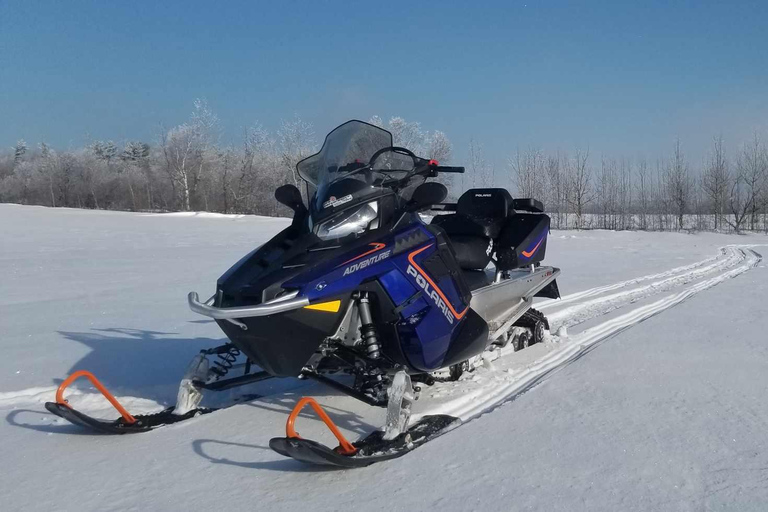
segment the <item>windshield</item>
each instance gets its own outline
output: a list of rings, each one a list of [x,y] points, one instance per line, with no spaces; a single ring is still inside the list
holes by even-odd
[[[339,179],[368,164],[372,156],[379,150],[392,146],[392,137],[391,133],[383,129],[361,121],[350,121],[341,125],[328,134],[322,147],[318,153],[298,162],[297,167],[299,175],[310,184],[317,188],[324,184],[328,184]]]
[[[308,183],[307,191],[310,227],[321,238],[339,238],[352,234],[359,234],[379,225],[382,219],[388,219],[396,206],[394,200],[386,201],[382,198],[394,194],[401,200],[408,201],[411,187],[417,166],[426,161],[417,157],[409,150],[392,146],[393,139],[390,132],[365,122],[353,120],[339,126],[328,134],[320,151],[297,164],[298,174]]]

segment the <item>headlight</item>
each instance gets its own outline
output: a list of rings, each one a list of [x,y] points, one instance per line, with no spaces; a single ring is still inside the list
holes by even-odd
[[[358,234],[367,230],[370,223],[377,218],[378,206],[376,201],[372,201],[355,208],[351,208],[342,212],[317,226],[316,231],[317,236],[322,239],[341,238],[353,233]]]

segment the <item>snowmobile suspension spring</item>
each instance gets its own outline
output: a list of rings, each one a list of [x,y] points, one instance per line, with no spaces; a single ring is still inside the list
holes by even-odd
[[[234,365],[237,358],[242,352],[234,346],[229,346],[226,351],[216,354],[217,359],[215,360],[213,365],[210,369],[210,371],[216,374],[220,378],[225,376]]]
[[[362,338],[365,344],[367,356],[373,359],[378,359],[380,356],[380,347],[378,343],[376,328],[373,323],[369,299],[367,293],[363,293],[358,300],[358,304],[360,313],[361,325],[360,329]]]

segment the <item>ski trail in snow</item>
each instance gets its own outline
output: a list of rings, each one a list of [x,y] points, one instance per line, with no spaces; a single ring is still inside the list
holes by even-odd
[[[0,392],[0,410],[10,410],[40,405],[54,400],[57,388],[56,386],[30,388],[12,392]],[[93,412],[100,413],[104,412],[106,417],[114,417],[115,413],[113,408],[99,392],[90,392],[94,387],[78,388],[73,386],[67,389],[66,394],[68,398],[76,398],[78,407]],[[154,400],[130,396],[119,396],[119,402],[134,413],[141,414],[152,412],[156,412],[161,405]]]
[[[54,385],[47,387],[35,387],[13,392],[0,392],[0,410],[7,409],[12,409],[16,407],[26,405],[32,403],[41,403],[47,400],[51,401],[57,389]]]
[[[690,271],[709,264],[722,258],[727,255],[725,246],[719,249],[719,254],[687,265],[678,267],[659,273],[639,277],[617,283],[602,286],[589,289],[564,296],[559,299],[549,299],[541,302],[535,307],[539,310],[543,311],[549,308],[559,306],[604,293],[641,283],[645,281],[653,280],[663,278]]]
[[[728,246],[743,255],[741,264],[715,276],[697,283],[679,292],[669,295],[654,302],[641,306],[586,330],[565,340],[553,350],[518,373],[511,373],[494,370],[488,373],[494,374],[483,379],[484,384],[477,384],[479,379],[468,380],[461,396],[452,397],[446,402],[438,403],[414,416],[414,420],[423,415],[439,413],[453,415],[466,422],[494,409],[500,405],[515,398],[530,389],[556,370],[576,360],[603,341],[629,328],[729,279],[734,278],[756,267],[762,259],[760,255],[746,246],[739,248],[735,246]]]
[[[702,266],[697,266],[687,271],[646,284],[642,286],[577,303],[547,315],[554,332],[561,326],[572,327],[592,318],[606,314],[624,306],[689,283],[714,272],[720,272],[740,264],[746,257],[742,251],[733,247],[723,247],[720,255],[726,255],[726,259],[717,259],[712,263]]]

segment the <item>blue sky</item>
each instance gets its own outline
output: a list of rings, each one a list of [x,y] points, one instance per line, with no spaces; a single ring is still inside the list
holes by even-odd
[[[258,120],[269,129],[296,113],[314,124],[318,137],[346,119],[398,115],[446,132],[456,146],[455,164],[465,156],[470,137],[483,143],[489,160],[499,165],[519,147],[535,145],[549,151],[589,147],[593,155],[657,158],[668,153],[677,135],[694,164],[701,160],[713,135],[722,133],[732,148],[756,129],[768,129],[768,2],[566,2],[562,1],[414,2],[233,2],[31,2],[0,0],[0,146],[8,147],[21,137],[33,145],[44,140],[59,148],[78,147],[92,138],[156,140],[160,125],[170,126],[187,120],[194,98],[205,97],[222,120],[224,140],[236,142],[242,128]]]

